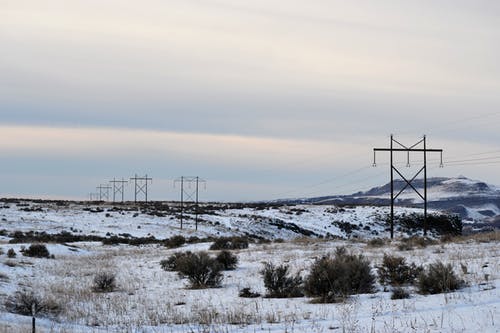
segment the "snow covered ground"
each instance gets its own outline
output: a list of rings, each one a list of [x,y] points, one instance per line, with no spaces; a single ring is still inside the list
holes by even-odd
[[[0,201],[0,209],[1,229],[11,232],[18,231],[33,231],[51,233],[70,232],[75,234],[105,236],[127,234],[137,237],[153,236],[160,239],[167,238],[181,233],[186,237],[195,236],[199,237],[231,235],[249,235],[271,239],[291,239],[304,236],[354,238],[358,237],[367,238],[384,236],[386,232],[387,224],[385,220],[388,209],[384,207],[365,206],[361,207],[346,207],[303,205],[291,206],[247,207],[235,208],[224,205],[203,205],[199,218],[198,230],[195,230],[195,214],[184,214],[182,231],[180,227],[179,211],[176,204],[171,204],[164,207],[138,207],[131,204],[122,205],[74,203],[38,203],[30,201],[20,201],[16,203]],[[422,213],[422,209],[406,208],[401,207],[396,210],[396,214]]]
[[[1,273],[3,277],[0,287],[2,300],[16,290],[28,286],[43,296],[55,298],[64,311],[55,318],[38,320],[39,331],[64,332],[301,332],[499,332],[498,324],[500,299],[498,294],[499,280],[498,271],[500,250],[497,242],[485,243],[470,241],[457,244],[443,244],[399,253],[395,243],[381,248],[373,248],[359,241],[323,241],[303,239],[299,241],[265,244],[252,244],[249,249],[235,251],[241,263],[235,271],[225,272],[222,288],[199,290],[188,289],[186,281],[173,272],[167,272],[160,269],[159,261],[176,251],[192,251],[207,250],[210,244],[203,243],[170,250],[156,245],[139,247],[121,246],[103,246],[97,243],[81,243],[65,250],[63,245],[49,245],[49,251],[56,254],[56,259],[36,259],[19,256],[12,260],[2,255]],[[342,244],[355,253],[363,253],[375,266],[381,263],[383,253],[397,253],[418,264],[426,264],[438,259],[451,263],[457,274],[468,282],[468,288],[452,293],[425,296],[413,292],[409,300],[390,300],[390,292],[384,292],[380,285],[377,293],[354,296],[344,304],[311,304],[309,298],[275,299],[261,297],[252,299],[238,297],[239,290],[246,287],[265,295],[265,290],[260,273],[264,262],[288,263],[294,272],[300,272],[305,275],[315,258],[330,252]],[[93,275],[99,270],[111,270],[117,273],[118,290],[111,293],[93,293],[91,289]],[[28,327],[31,318],[0,312],[0,326],[7,332],[14,332]],[[1,244],[4,251],[12,246]],[[468,267],[466,275],[461,265]]]
[[[101,235],[127,233],[137,236],[153,235],[160,238],[181,234],[188,236],[243,234],[247,232],[267,233],[273,239],[284,238],[285,242],[254,243],[247,249],[233,251],[240,259],[237,270],[224,272],[222,288],[196,290],[188,289],[186,280],[174,273],[161,270],[159,262],[177,251],[207,251],[211,243],[188,244],[176,249],[168,249],[159,244],[138,246],[119,245],[111,246],[96,242],[82,242],[67,244],[47,244],[55,259],[23,257],[19,250],[31,244],[8,244],[9,236],[0,238],[0,332],[30,332],[31,318],[9,313],[2,307],[7,297],[24,288],[32,289],[42,297],[54,300],[62,310],[57,316],[37,319],[37,332],[299,332],[500,332],[499,261],[500,250],[498,238],[485,242],[470,238],[453,243],[442,243],[400,252],[397,239],[381,247],[374,247],[359,239],[329,239],[303,236],[286,228],[265,229],[262,225],[276,219],[294,224],[321,235],[331,234],[341,236],[346,232],[331,223],[335,221],[351,221],[360,225],[371,227],[364,233],[373,237],[372,230],[383,232],[383,226],[375,223],[384,209],[375,207],[342,210],[331,206],[300,206],[260,210],[252,208],[230,209],[202,215],[199,231],[194,232],[194,223],[191,219],[181,232],[173,215],[160,217],[131,211],[123,212],[105,211],[94,213],[70,206],[60,207],[48,205],[4,203],[1,212],[2,228],[10,232],[35,230],[56,233],[64,230]],[[247,287],[262,294],[266,292],[260,272],[264,262],[290,265],[292,272],[306,276],[315,259],[334,251],[337,246],[346,246],[349,251],[367,256],[375,273],[385,253],[405,256],[408,262],[426,265],[439,259],[452,265],[457,275],[467,282],[467,287],[456,292],[434,295],[421,295],[411,288],[411,299],[390,300],[391,293],[378,284],[376,293],[353,296],[343,304],[314,304],[307,297],[280,299],[260,297],[252,299],[238,297],[239,290]],[[116,272],[118,289],[110,293],[96,293],[92,291],[93,276],[100,271]],[[12,247],[18,255],[9,259],[6,253]],[[214,256],[217,251],[208,252]]]

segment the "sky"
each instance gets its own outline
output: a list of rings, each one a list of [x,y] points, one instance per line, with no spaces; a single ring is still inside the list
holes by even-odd
[[[200,189],[200,201],[245,201],[351,193],[386,183],[389,179],[388,154],[377,155],[377,167],[373,169],[373,147],[388,147],[391,133],[401,143],[411,145],[426,134],[428,148],[443,148],[445,168],[439,168],[439,155],[430,154],[429,177],[461,175],[499,185],[500,139],[500,2],[491,0],[409,1],[201,0],[0,0],[0,196],[83,199],[113,178],[126,180],[136,175],[152,177],[149,200],[178,200],[181,188],[173,181],[182,176],[198,176],[207,182]],[[411,155],[411,168],[404,168],[407,156],[395,156],[408,177],[418,170],[423,156]],[[125,199],[133,199],[133,185],[126,185]]]

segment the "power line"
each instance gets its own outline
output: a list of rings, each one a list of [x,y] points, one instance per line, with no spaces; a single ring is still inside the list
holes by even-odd
[[[496,157],[491,157],[479,158],[471,159],[455,160],[447,161],[447,165],[449,164],[465,162],[483,161],[496,160],[500,159],[500,156],[494,156]]]
[[[274,195],[274,197],[278,197],[286,195],[293,193],[295,193],[304,189],[313,188],[330,183],[336,180],[350,176],[358,173],[362,171],[371,168],[368,166],[366,166],[344,174],[336,176],[314,184],[301,187],[297,189],[287,191],[279,193]]]

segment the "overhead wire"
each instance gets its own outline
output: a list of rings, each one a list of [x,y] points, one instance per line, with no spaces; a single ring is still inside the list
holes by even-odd
[[[293,190],[282,192],[275,195],[274,197],[285,195],[292,193],[296,193],[303,190],[317,187],[335,182],[337,180],[352,176],[370,168],[371,167],[365,166],[344,174],[330,178],[320,182],[310,185],[303,186]],[[496,161],[500,156],[493,156],[489,157],[472,159],[459,159],[445,160],[445,165],[452,166],[488,165],[491,164],[500,164],[500,161]],[[441,131],[445,130],[447,131],[452,130],[454,125],[459,124],[463,124],[469,121],[490,118],[496,116],[500,116],[500,112],[493,112],[470,117],[466,117],[458,120],[451,121],[444,125],[432,129],[428,132],[432,132],[438,129]],[[336,190],[350,186],[365,182],[368,179],[374,178],[379,175],[371,175],[355,182],[351,182],[335,186]],[[458,156],[452,156],[455,158],[486,155],[499,153],[500,150],[489,151],[469,154]],[[302,192],[303,196],[320,192],[320,190],[316,191],[310,192]],[[436,161],[440,161],[438,160],[429,160],[429,162]],[[388,163],[377,163],[381,165]]]

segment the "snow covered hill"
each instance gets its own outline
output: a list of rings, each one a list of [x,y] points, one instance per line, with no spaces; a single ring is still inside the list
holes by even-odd
[[[462,176],[454,178],[447,178],[443,177],[429,178],[427,183],[429,207],[436,210],[459,214],[463,220],[473,223],[489,224],[491,228],[500,227],[500,188],[496,186],[487,184],[481,181],[473,180]],[[364,192],[358,192],[351,195],[322,197],[299,200],[304,203],[328,204],[371,205],[390,205],[390,183],[374,188]],[[407,188],[397,199],[397,205],[405,207],[422,207],[422,199],[411,188]],[[406,184],[403,180],[395,180],[394,189],[396,195]],[[422,194],[424,185],[422,179],[417,179],[412,183]]]
[[[190,209],[183,217],[183,227],[181,231],[179,207],[177,203],[157,202],[136,205],[132,203],[123,204],[55,201],[39,201],[4,199],[0,203],[1,232],[5,235],[11,235],[16,232],[33,232],[54,234],[63,233],[104,237],[116,236],[125,237],[152,237],[162,239],[181,234],[186,237],[209,237],[241,235],[254,238],[277,239],[292,239],[305,236],[311,236],[317,238],[362,238],[387,237],[387,208],[374,206],[298,205],[254,204],[231,204],[217,203],[200,205],[197,225],[194,210]],[[421,213],[421,208],[398,208],[396,212],[398,216]],[[421,232],[421,230],[397,226],[397,234],[403,236]]]

